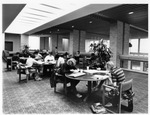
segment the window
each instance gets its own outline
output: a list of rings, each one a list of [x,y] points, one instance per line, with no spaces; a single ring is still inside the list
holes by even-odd
[[[29,48],[33,50],[41,48],[40,47],[40,38],[36,36],[29,36]]]
[[[9,51],[13,51],[13,42],[7,41],[5,43],[5,50]]]
[[[148,53],[148,47],[149,43],[148,39],[140,39],[140,53]]]
[[[131,50],[130,48],[130,52],[134,52],[138,53],[138,39],[131,39],[130,41],[132,45]]]
[[[69,41],[68,39],[64,38],[62,40],[62,51],[68,51]]]

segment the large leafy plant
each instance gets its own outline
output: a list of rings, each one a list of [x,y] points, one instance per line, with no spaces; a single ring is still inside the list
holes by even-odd
[[[106,44],[105,45],[102,38],[98,44],[95,43],[90,45],[91,49],[92,48],[95,55],[95,58],[97,66],[98,66],[102,69],[105,69],[105,65],[107,61],[108,62],[112,56],[112,52],[111,52],[110,48],[108,48]]]

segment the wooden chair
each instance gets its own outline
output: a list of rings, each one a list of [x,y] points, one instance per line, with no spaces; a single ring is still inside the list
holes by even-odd
[[[54,91],[55,93],[58,92],[57,89],[57,84],[59,83],[63,84],[63,89],[65,94],[67,94],[67,81],[65,76],[59,73],[58,72],[58,68],[56,69],[55,67],[53,75],[53,78],[54,82],[53,80],[54,84]],[[64,64],[60,65],[63,66],[63,65]],[[59,91],[59,93],[60,93],[60,92]]]
[[[23,64],[19,63],[17,66],[17,74],[19,74],[19,83],[22,81],[26,80],[26,84],[27,83],[31,76],[29,75],[31,74],[35,74],[37,70],[36,69],[37,68],[32,67],[28,68],[27,69],[25,64]],[[21,79],[22,75],[22,74],[26,76],[26,78],[25,79]],[[29,69],[29,74],[27,74],[27,72]],[[30,71],[33,69],[34,69],[36,70]]]
[[[124,100],[128,100],[128,107],[127,107],[130,112],[134,111],[133,110],[133,98],[134,94],[132,90],[132,85],[133,79],[126,81],[120,84],[119,85],[118,87],[114,87],[104,84],[103,85],[103,93],[102,102],[104,107],[105,105],[105,99],[106,95],[105,95],[107,91],[107,94],[111,91],[109,90],[113,91],[111,90],[115,91],[118,91],[117,101],[116,102],[119,102],[115,104],[118,106],[117,107],[118,114],[119,113],[121,113],[121,102]],[[114,113],[114,112],[109,109],[107,110],[110,111]],[[106,92],[107,87],[108,89]],[[109,97],[108,94],[107,96]],[[111,98],[113,99],[115,98]],[[112,100],[114,101],[116,100]]]

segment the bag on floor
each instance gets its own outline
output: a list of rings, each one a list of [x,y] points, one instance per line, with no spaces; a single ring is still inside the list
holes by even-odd
[[[91,109],[93,113],[98,114],[103,113],[101,114],[106,113],[106,111],[105,107],[103,107],[101,103],[93,103],[95,104],[91,105]]]

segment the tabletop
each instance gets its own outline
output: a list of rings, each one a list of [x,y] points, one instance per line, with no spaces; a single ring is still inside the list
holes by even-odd
[[[104,80],[110,77],[107,75],[108,71],[105,71],[99,70],[100,71],[96,70],[83,70],[82,72],[77,70],[73,70],[75,71],[72,71],[72,73],[69,73],[65,74],[66,77],[70,79],[78,80],[83,81],[97,81]]]

